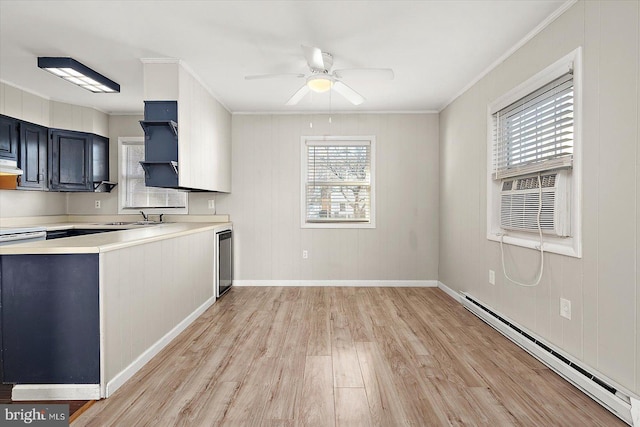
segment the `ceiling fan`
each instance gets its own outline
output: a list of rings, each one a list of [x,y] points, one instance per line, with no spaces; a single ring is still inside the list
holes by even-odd
[[[305,78],[306,82],[299,90],[294,93],[286,103],[286,105],[295,105],[301,100],[311,91],[320,93],[328,91],[332,89],[341,95],[355,105],[359,105],[364,101],[364,97],[343,82],[342,79],[348,77],[366,76],[390,80],[394,78],[394,74],[392,69],[384,68],[368,68],[331,70],[333,63],[333,56],[329,53],[321,51],[319,48],[306,46],[302,46],[304,55],[311,73],[307,75],[299,73],[271,74],[245,76],[246,80],[277,78]]]

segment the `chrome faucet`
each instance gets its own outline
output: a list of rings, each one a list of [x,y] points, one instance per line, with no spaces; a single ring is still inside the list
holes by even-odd
[[[142,210],[140,211],[139,211],[143,217],[144,221],[148,221],[148,217]]]

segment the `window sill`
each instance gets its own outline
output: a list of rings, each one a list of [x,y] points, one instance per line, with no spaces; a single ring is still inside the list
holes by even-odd
[[[553,253],[578,258],[582,258],[580,248],[574,238],[561,238],[547,235],[543,235],[543,248],[545,253]],[[539,250],[539,242],[538,235],[532,236],[509,232],[513,235],[504,235],[503,239],[503,243],[509,245],[513,245],[532,249]],[[500,234],[487,233],[487,239],[491,241],[500,242]]]
[[[310,223],[303,223],[300,228],[325,229],[376,229],[375,223],[361,222],[312,222]]]

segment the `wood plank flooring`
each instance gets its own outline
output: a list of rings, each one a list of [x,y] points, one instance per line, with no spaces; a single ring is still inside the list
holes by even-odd
[[[339,288],[338,287],[233,288],[137,374],[109,398],[96,403],[76,419],[73,426],[381,426],[621,426],[625,424],[463,308],[437,288]]]

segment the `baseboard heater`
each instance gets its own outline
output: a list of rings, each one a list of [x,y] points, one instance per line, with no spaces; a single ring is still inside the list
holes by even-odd
[[[464,307],[529,353],[575,386],[629,425],[633,423],[631,412],[630,394],[613,381],[600,374],[593,374],[589,370],[554,346],[502,315],[463,291],[461,301]]]

